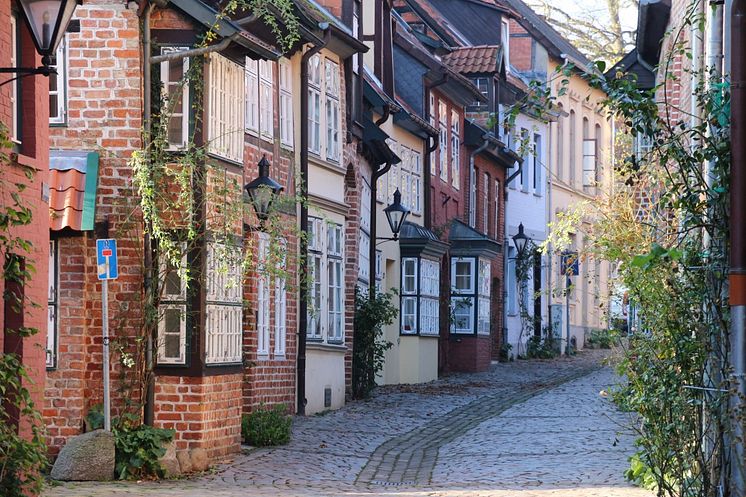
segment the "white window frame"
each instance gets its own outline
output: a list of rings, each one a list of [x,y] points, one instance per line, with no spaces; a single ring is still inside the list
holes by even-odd
[[[180,248],[182,255],[180,262],[180,267],[170,267],[171,265],[163,256],[159,256],[159,279],[163,285],[160,295],[158,311],[157,364],[162,365],[186,365],[186,327],[187,299],[186,295],[187,285],[186,279],[182,273],[182,269],[186,267],[187,262],[186,251],[186,246],[182,244]],[[180,311],[179,338],[179,357],[166,357],[166,335],[175,334],[166,330],[166,312],[176,310]],[[166,293],[165,279],[172,271],[176,271],[179,289],[177,293]]]
[[[286,278],[283,276],[275,276],[274,301],[274,328],[275,332],[274,341],[274,357],[279,358],[284,357],[286,353],[287,331],[287,293]],[[286,259],[283,257],[281,264],[281,270],[285,270]]]
[[[529,130],[525,128],[521,128],[521,141],[524,152],[523,155],[523,162],[520,175],[520,182],[521,190],[525,192],[529,192],[530,176],[530,169],[533,168],[528,166],[532,164],[533,158],[532,142],[529,142],[530,137]]]
[[[543,195],[543,177],[542,170],[544,166],[543,164],[542,135],[536,132],[533,136],[533,145],[532,149],[533,153],[533,190],[536,195]]]
[[[280,140],[282,145],[290,149],[294,147],[294,117],[293,94],[293,76],[292,67],[289,60],[281,58],[278,65],[279,73],[280,99]]]
[[[473,296],[454,295],[451,299],[452,310],[454,318],[451,327],[451,331],[456,334],[474,334],[474,329],[475,297]],[[467,316],[466,326],[459,326],[460,320],[460,316]],[[466,308],[468,311],[468,315],[459,311]]]
[[[48,293],[48,322],[46,346],[46,369],[52,369],[57,368],[59,320],[58,314],[59,306],[59,290],[58,286],[59,278],[58,249],[56,240],[50,240],[49,245]]]
[[[171,112],[168,123],[166,123],[166,140],[168,144],[167,150],[182,150],[186,148],[189,142],[190,93],[190,86],[187,78],[189,67],[189,57],[181,59],[183,64],[182,75],[178,81],[170,81],[170,66],[172,62],[168,60],[161,62],[160,67],[160,74],[162,89],[163,109],[167,112]],[[172,142],[169,130],[171,125],[172,120],[181,120],[181,139],[177,142]],[[178,46],[161,47],[161,55],[166,55],[186,51],[190,47]],[[172,109],[169,101],[169,95],[181,96],[181,105],[178,110],[175,105]]]
[[[480,296],[477,300],[478,311],[477,322],[477,334],[484,335],[490,335],[490,324],[491,318],[490,299],[485,297]]]
[[[498,178],[495,181],[495,212],[494,235],[494,239],[499,240],[501,221],[500,223],[501,203],[501,182]]]
[[[439,127],[439,156],[440,178],[444,183],[448,181],[448,121],[447,107],[445,103],[439,100],[438,105]]]
[[[463,295],[464,294],[475,294],[475,259],[468,257],[451,257],[451,283],[452,293]],[[457,269],[458,265],[464,263],[469,263],[469,286],[466,288],[457,288]]]
[[[308,62],[309,66],[308,71],[309,76],[308,87],[309,96],[308,103],[309,107],[308,118],[309,152],[317,155],[321,155],[321,118],[322,112],[321,108],[322,104],[321,71],[322,58],[318,53],[310,58]]]
[[[335,223],[330,223],[327,228],[327,320],[327,342],[334,343],[342,343],[344,338],[344,289],[345,281],[344,274],[343,247],[344,243],[343,234],[343,226]]]
[[[418,279],[418,259],[415,257],[404,257],[401,261],[401,291],[402,295],[417,295],[419,290]],[[410,286],[410,281],[411,283],[411,289]]]
[[[483,174],[483,197],[482,201],[483,221],[484,234],[487,235],[489,228],[489,200],[490,182],[490,178],[489,173],[485,172]]]
[[[265,266],[268,262],[269,254],[269,235],[263,232],[259,234],[258,247],[258,257],[259,263],[257,271],[257,303],[256,316],[257,338],[257,357],[268,359],[270,347],[270,280]]]
[[[50,100],[50,124],[64,124],[67,120],[67,34],[62,39],[56,51],[54,63],[49,66],[56,71],[56,74],[49,74],[51,89],[53,78],[56,83],[56,90],[49,90]],[[56,96],[56,106],[52,106],[52,96]]]
[[[245,85],[246,89],[245,112],[245,130],[250,133],[258,135],[259,131],[259,90],[258,61],[250,58],[246,56],[245,63]]]
[[[418,331],[417,320],[417,296],[405,296],[403,295],[401,299],[400,309],[401,317],[401,334],[406,335],[416,335]]]
[[[331,222],[325,222],[318,218],[309,218],[309,262],[311,287],[310,296],[312,310],[308,315],[307,338],[312,341],[323,342],[340,345],[344,343],[344,325],[345,301],[344,294],[345,284],[344,245],[344,225]]]
[[[452,185],[456,190],[460,190],[460,171],[461,167],[460,144],[460,123],[459,114],[454,110],[452,110],[451,115],[451,164],[452,172],[451,177]]]
[[[326,121],[325,125],[326,133],[326,159],[335,162],[340,162],[340,136],[341,132],[340,93],[340,73],[339,64],[329,59],[325,59],[324,66]]]
[[[475,100],[471,105],[477,110],[481,110],[486,109],[488,105],[487,101],[489,100],[489,78],[485,77],[476,77],[471,80],[474,85],[479,91],[487,100],[486,102]]]
[[[420,335],[439,336],[439,311],[440,303],[439,299],[440,291],[440,265],[439,261],[426,259],[420,259],[420,268],[419,287],[420,291],[419,308],[420,318],[419,331]]]
[[[483,259],[479,259],[478,264],[478,276],[477,274],[478,291],[477,293],[481,296],[486,297],[490,297],[491,293],[491,287],[490,283],[491,277],[491,261]]]
[[[210,240],[207,244],[207,285],[205,309],[205,365],[221,365],[238,364],[242,363],[243,337],[243,298],[242,275],[242,247]]]
[[[274,135],[274,61],[259,60],[259,111],[260,115],[259,120],[260,136],[271,141]]]
[[[19,101],[20,95],[20,77],[11,83],[10,100],[10,104],[11,120],[9,132],[11,141],[16,143],[20,143]],[[17,16],[11,11],[10,20],[10,32],[11,36],[10,47],[10,67],[18,67],[18,60],[19,40],[18,23]]]
[[[597,142],[595,138],[583,140],[583,156],[582,160],[583,168],[583,187],[589,187],[596,186],[597,178]]]
[[[244,113],[245,109],[246,82],[245,68],[216,53],[210,53],[209,58],[207,84],[207,130],[208,152],[213,155],[237,163],[243,163],[245,119]]]
[[[508,19],[501,19],[501,39],[503,46],[503,60],[506,60],[505,66],[506,72],[510,72],[510,34],[509,23]]]

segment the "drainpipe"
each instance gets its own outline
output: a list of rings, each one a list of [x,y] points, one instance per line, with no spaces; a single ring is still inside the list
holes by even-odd
[[[424,220],[425,228],[430,229],[432,228],[431,210],[431,178],[433,174],[431,169],[432,165],[432,154],[439,145],[439,136],[434,138],[432,147],[426,148],[424,160],[425,171],[423,184],[424,192]],[[426,122],[429,122],[430,118],[429,94],[435,88],[444,84],[449,80],[446,74],[444,77],[430,84],[424,84],[424,97],[423,108]]]
[[[746,208],[746,112],[746,7],[746,0],[733,0],[731,31],[731,144],[730,213],[730,247],[729,302],[731,313],[730,348],[730,378],[729,419],[732,420],[731,439],[735,442],[728,445],[730,464],[729,487],[731,497],[746,495],[746,484],[744,480],[744,428],[742,420],[744,397],[746,393],[746,245],[746,224],[743,219]]]
[[[551,177],[553,169],[552,164],[552,148],[553,142],[552,121],[549,121],[547,129],[548,133],[547,154],[547,164],[545,164],[546,174],[546,181],[545,179],[547,200],[546,207],[546,225],[548,226],[552,219],[552,188]],[[552,326],[552,316],[551,312],[552,300],[552,292],[553,261],[552,256],[553,250],[551,242],[548,247],[547,264],[547,284],[546,288],[550,291],[547,295],[547,317],[548,329],[552,334],[555,331]],[[548,238],[550,233],[546,233]],[[596,278],[600,277],[598,274]]]
[[[331,32],[327,23],[320,23],[318,27],[324,30],[324,37],[322,43],[314,45],[304,53],[301,59],[301,71],[300,120],[301,124],[300,145],[300,176],[299,181],[301,201],[300,210],[300,229],[302,233],[308,233],[308,119],[308,62],[310,58],[322,50],[329,43]],[[305,384],[306,364],[306,350],[308,303],[308,296],[307,281],[301,281],[299,288],[299,312],[297,366],[297,415],[305,416],[306,394]],[[301,236],[300,243],[300,262],[299,275],[304,278],[308,273],[307,248],[307,240],[305,236]]]
[[[142,19],[143,28],[143,118],[144,140],[143,146],[147,147],[150,141],[151,101],[151,57],[152,47],[150,25],[152,11],[155,6],[153,2],[149,2],[144,11]],[[143,420],[146,425],[152,426],[154,422],[154,395],[155,385],[153,352],[154,348],[154,339],[152,329],[148,334],[146,344],[146,371],[148,375],[146,387]],[[152,243],[147,226],[144,230],[144,264],[145,268],[144,287],[147,302],[150,295],[153,291],[152,284],[152,270],[153,262]]]
[[[502,344],[507,343],[507,326],[508,306],[507,293],[508,283],[507,278],[509,271],[509,255],[510,239],[508,229],[507,202],[508,202],[509,190],[508,186],[512,180],[520,174],[523,166],[523,160],[516,161],[518,165],[517,170],[506,179],[503,188],[503,197],[505,202],[504,209],[504,247],[506,247],[503,264],[503,289],[502,338]]]
[[[476,210],[475,206],[476,200],[476,190],[477,184],[475,172],[475,157],[488,148],[489,144],[488,135],[483,135],[484,143],[472,152],[469,157],[470,172],[469,176],[470,180],[468,187],[469,193],[469,224],[472,228],[476,228]]]
[[[372,171],[370,190],[371,213],[370,218],[369,270],[369,297],[372,302],[376,298],[376,247],[377,225],[377,180],[389,172],[392,165],[391,160],[387,160],[384,167]],[[383,108],[383,114],[376,122],[376,126],[381,126],[389,119],[392,114],[390,105],[386,104]]]

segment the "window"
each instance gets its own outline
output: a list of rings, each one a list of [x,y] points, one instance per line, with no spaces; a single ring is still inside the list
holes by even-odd
[[[435,96],[431,91],[429,94],[429,122],[431,126],[436,127],[436,119]],[[432,174],[435,174],[435,170],[433,168]]]
[[[51,369],[56,367],[57,363],[58,319],[58,260],[57,245],[56,241],[52,240],[49,245],[48,296],[48,323],[46,347],[46,368]]]
[[[294,128],[293,113],[293,90],[292,69],[290,63],[287,59],[281,59],[279,63],[280,104],[280,130],[281,144],[291,148],[293,147]]]
[[[216,53],[210,53],[209,58],[209,63],[207,87],[208,95],[208,133],[208,152],[225,159],[241,163],[243,159],[245,115],[245,71],[243,67]]]
[[[334,223],[325,223],[320,219],[312,217],[309,221],[309,265],[311,272],[311,308],[308,317],[308,338],[317,341],[325,340],[330,343],[342,343],[344,339],[344,276],[343,253],[344,236],[343,225]]]
[[[337,224],[330,224],[327,229],[328,235],[327,255],[328,259],[328,328],[327,339],[331,342],[341,342],[343,337],[343,275],[342,246],[343,242],[342,237],[342,226]]]
[[[454,296],[452,299],[452,308],[453,316],[452,331],[455,333],[473,333],[474,307],[474,297]]]
[[[338,64],[317,54],[309,59],[309,150],[314,154],[325,157],[328,161],[339,162],[340,158],[340,128],[341,124],[340,115],[340,72]]]
[[[335,162],[339,162],[340,148],[340,142],[339,138],[340,130],[340,112],[339,95],[340,89],[339,66],[334,62],[326,59],[325,68],[326,94],[326,153],[327,159]]]
[[[527,129],[523,128],[521,131],[521,146],[523,150],[523,163],[520,175],[520,183],[523,191],[529,191],[529,177],[533,155],[532,144],[530,141],[529,133]]]
[[[16,78],[11,84],[10,99],[11,119],[10,130],[10,140],[16,142],[20,142],[20,125],[19,121],[20,91],[20,78]],[[19,38],[17,17],[11,11],[10,22],[11,43],[10,48],[10,67],[18,67],[19,48],[18,43],[18,36]]]
[[[586,187],[595,186],[596,182],[596,166],[597,162],[596,149],[597,144],[595,139],[585,139],[583,142],[583,186]]]
[[[270,282],[266,267],[269,256],[269,236],[265,233],[259,233],[258,256],[258,268],[256,322],[257,330],[257,355],[265,357],[269,355],[270,338]]]
[[[461,166],[460,157],[460,121],[458,113],[452,110],[451,119],[451,148],[452,170],[452,186],[457,189],[460,189],[460,164]]]
[[[287,332],[286,328],[287,316],[287,297],[286,280],[283,274],[275,277],[275,285],[274,290],[275,294],[274,305],[275,334],[274,341],[275,341],[274,352],[275,357],[281,357],[285,356],[286,350],[286,338]],[[281,270],[285,270],[286,259],[284,257],[280,262],[281,266]]]
[[[207,288],[205,300],[206,319],[205,332],[205,364],[210,365],[235,364],[242,362],[242,308],[243,304],[242,283],[242,252],[240,247],[218,242],[207,242]],[[260,240],[260,262],[266,255],[266,246]],[[263,289],[259,291],[261,297],[269,292]],[[260,300],[260,310],[265,303]],[[267,281],[264,287],[268,287]]]
[[[402,258],[401,269],[402,280],[401,287],[401,334],[439,335],[439,302],[440,266],[438,261],[413,257]]]
[[[245,85],[246,89],[245,112],[245,129],[250,132],[255,133],[259,133],[259,95],[258,72],[258,62],[246,56],[245,63]]]
[[[309,66],[308,70],[309,76],[308,88],[309,94],[309,150],[317,155],[320,154],[321,146],[321,77],[320,75],[321,55],[314,55],[308,62]]]
[[[366,180],[364,178],[361,183],[360,210],[360,222],[359,264],[358,278],[366,283],[370,282],[370,241],[371,195],[371,189]]]
[[[533,134],[533,189],[535,194],[540,195],[543,193],[542,182],[542,170],[543,166],[542,153],[542,137],[538,134]]]
[[[516,258],[516,248],[510,247],[508,251],[508,268],[507,283],[506,287],[507,291],[508,311],[508,315],[517,315],[517,289],[518,285],[517,281]]]
[[[653,145],[653,141],[651,136],[638,133],[634,138],[634,151],[635,155],[638,160],[646,160],[648,155],[652,151]]]
[[[178,265],[162,254],[159,262],[160,298],[158,312],[158,323],[157,358],[158,364],[173,365],[186,365],[186,318],[187,308],[186,281],[183,270],[186,266],[186,256],[185,247],[182,246],[183,255]]]
[[[163,95],[163,112],[168,117],[167,132],[168,149],[173,150],[185,149],[189,141],[189,114],[190,104],[189,99],[190,89],[187,79],[189,64],[189,58],[180,58],[162,62],[160,66]],[[161,54],[165,55],[188,50],[188,47],[161,47]]]
[[[451,265],[451,277],[452,293],[465,293],[467,294],[474,293],[474,285],[473,272],[474,260],[469,258],[461,258],[453,257]]]
[[[503,47],[504,59],[506,62],[506,71],[510,72],[510,42],[509,21],[506,19],[501,19],[501,40]]]
[[[67,112],[67,90],[66,86],[67,70],[66,72],[67,65],[66,48],[67,40],[64,36],[57,49],[55,56],[51,58],[50,68],[57,72],[49,74],[49,102],[50,124],[62,124],[66,122]]]
[[[571,186],[575,186],[576,176],[576,136],[577,132],[576,127],[576,116],[575,111],[571,109],[569,119],[569,152],[568,171],[569,173],[568,180]]]
[[[260,134],[263,138],[272,139],[274,135],[274,70],[274,63],[270,61],[260,60],[258,65],[259,67],[259,88]]]
[[[376,253],[376,288],[378,292],[383,292],[383,281],[385,277],[384,266],[382,252],[377,250]]]
[[[490,177],[488,173],[484,173],[483,178],[483,186],[482,190],[483,194],[482,204],[483,218],[483,232],[488,235],[489,217],[489,201],[490,181]]]
[[[500,180],[495,180],[495,197],[494,195],[495,202],[494,230],[494,239],[499,240],[500,238],[500,220],[501,198],[501,184]]]
[[[486,102],[476,101],[473,102],[472,105],[474,111],[486,110],[488,108],[489,92],[489,79],[485,77],[478,77],[472,79],[472,83],[476,86],[480,93],[484,96],[487,101]]]
[[[563,170],[565,140],[564,135],[565,135],[564,126],[564,113],[563,106],[560,102],[558,105],[559,116],[557,122],[557,170],[556,172],[558,180],[563,180],[564,171]]]
[[[439,155],[440,177],[442,181],[447,182],[448,178],[447,163],[448,165],[448,121],[447,108],[445,102],[439,102],[438,108],[439,110]]]
[[[402,204],[406,206],[414,213],[421,213],[421,186],[422,182],[421,173],[421,162],[419,153],[406,147],[400,146],[398,152],[402,162],[398,165],[392,165],[391,169],[388,174],[393,178],[399,175],[399,188],[402,195]],[[393,201],[393,188],[389,196],[389,201]]]

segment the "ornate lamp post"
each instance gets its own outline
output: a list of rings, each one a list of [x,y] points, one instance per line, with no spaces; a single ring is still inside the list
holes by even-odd
[[[513,241],[517,251],[517,255],[516,259],[520,261],[523,257],[526,248],[531,240],[524,232],[524,228],[522,223],[520,223],[518,229],[518,233],[513,236]]]
[[[18,67],[0,68],[0,73],[29,74],[41,74],[47,76],[51,73],[49,65],[53,56],[67,29],[76,8],[83,0],[18,0],[25,19],[30,29],[36,50],[42,57],[42,66],[35,68],[22,68]]]
[[[401,194],[398,188],[393,195],[394,199],[392,204],[386,207],[384,211],[391,230],[393,234],[393,238],[385,238],[382,240],[397,240],[399,233],[404,222],[410,213],[410,210],[401,204]]]
[[[265,154],[258,164],[259,170],[259,176],[244,187],[248,194],[261,226],[265,220],[269,217],[272,205],[275,199],[284,188],[269,176],[269,172],[270,164]]]

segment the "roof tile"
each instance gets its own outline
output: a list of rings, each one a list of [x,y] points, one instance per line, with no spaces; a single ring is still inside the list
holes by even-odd
[[[499,71],[499,62],[501,49],[499,45],[481,45],[483,46],[464,47],[455,49],[450,53],[443,56],[443,60],[454,70],[463,74],[484,73],[493,73]]]

